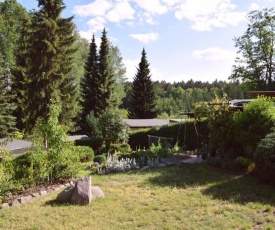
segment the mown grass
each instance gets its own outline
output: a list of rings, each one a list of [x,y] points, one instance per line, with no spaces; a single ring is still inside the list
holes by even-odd
[[[92,184],[101,187],[105,194],[105,199],[93,200],[89,206],[81,206],[57,203],[55,199],[58,191],[35,200],[30,203],[5,210],[0,212],[0,229],[97,229],[180,229],[275,229],[275,188],[258,183],[254,178],[244,175],[234,175],[217,171],[209,168],[204,164],[182,164],[181,166],[155,169],[125,173],[92,177]]]

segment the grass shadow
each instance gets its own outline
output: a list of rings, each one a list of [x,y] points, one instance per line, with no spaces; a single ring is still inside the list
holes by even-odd
[[[206,164],[184,164],[174,167],[159,169],[154,170],[155,173],[144,182],[150,186],[165,186],[181,188],[185,189],[189,187],[205,186],[206,188],[202,190],[202,194],[210,196],[214,199],[226,200],[230,202],[245,204],[251,202],[257,202],[270,205],[275,206],[275,188],[268,185],[262,184],[255,178],[248,175],[225,172],[210,167]]]
[[[56,199],[52,199],[52,200],[47,201],[42,205],[45,206],[57,207],[64,206],[69,206],[73,205],[67,202],[61,202]]]
[[[203,191],[203,194],[208,195],[214,198],[214,199],[225,200],[229,201],[233,203],[246,204],[250,202],[255,202],[263,204],[267,204],[271,205],[275,207],[275,188],[269,185],[260,183],[257,179],[251,176],[247,175],[244,175],[233,178],[227,180],[210,186]]]

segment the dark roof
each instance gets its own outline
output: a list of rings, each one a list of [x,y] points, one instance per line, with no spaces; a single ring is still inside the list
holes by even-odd
[[[275,97],[275,91],[248,91],[246,92],[247,94],[248,95],[252,97],[255,98],[260,95],[269,96]]]
[[[0,146],[0,148],[2,148],[7,149],[12,151],[15,150],[30,148],[31,147],[33,143],[28,141],[20,140],[15,139],[8,141],[4,138],[5,139],[0,139],[0,142],[4,144]],[[5,143],[6,141],[8,142],[6,143]]]
[[[124,119],[124,122],[128,124],[130,127],[135,128],[152,127],[157,126],[161,126],[170,124],[170,121],[167,119]]]

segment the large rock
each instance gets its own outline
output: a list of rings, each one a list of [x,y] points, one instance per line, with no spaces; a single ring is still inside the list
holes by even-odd
[[[92,199],[100,198],[104,198],[104,194],[102,190],[97,186],[91,186]]]
[[[75,187],[73,190],[71,198],[71,202],[75,204],[85,205],[90,203],[92,198],[91,187],[91,177],[89,176],[90,177],[85,177],[80,179],[76,182]]]
[[[71,198],[73,193],[74,187],[74,185],[70,185],[70,186],[66,188],[57,195],[57,201],[62,202],[70,203],[71,202]]]

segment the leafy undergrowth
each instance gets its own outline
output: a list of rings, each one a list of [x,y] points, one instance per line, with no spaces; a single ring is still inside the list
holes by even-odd
[[[214,171],[205,164],[183,164],[177,167],[158,168],[145,171],[138,171],[100,176],[96,175],[92,177],[92,184],[101,187],[105,194],[105,198],[92,201],[89,206],[80,206],[56,203],[55,199],[58,192],[55,192],[26,204],[9,209],[0,212],[0,229],[64,229],[64,227],[72,229],[180,229],[275,229],[275,188],[260,184],[253,178],[243,175],[235,175]]]

